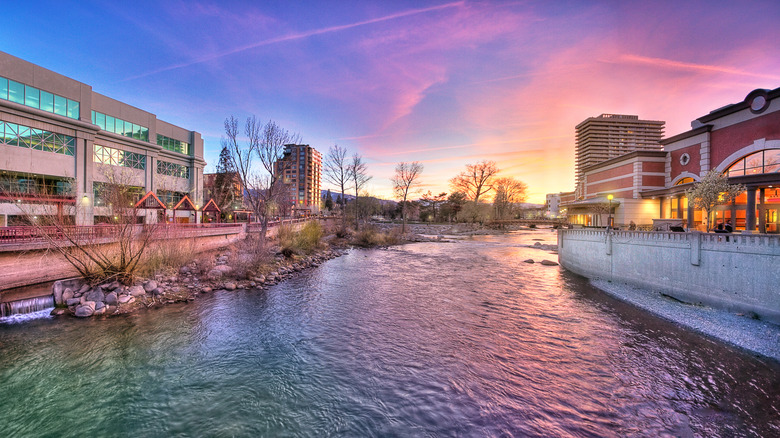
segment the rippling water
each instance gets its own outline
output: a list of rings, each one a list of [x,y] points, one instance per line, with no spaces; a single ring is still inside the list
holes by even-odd
[[[265,291],[224,292],[202,297],[196,302],[108,320],[40,320],[0,327],[0,436],[506,436],[780,436],[780,366],[681,329],[605,296],[581,279],[555,267],[522,263],[526,258],[556,260],[543,250],[521,247],[537,237],[554,243],[554,233],[544,232],[481,237],[455,243],[421,243],[381,250],[357,250]]]

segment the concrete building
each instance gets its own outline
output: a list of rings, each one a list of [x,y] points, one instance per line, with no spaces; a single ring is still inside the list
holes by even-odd
[[[657,151],[662,150],[661,140],[663,136],[664,121],[641,120],[636,115],[602,114],[597,117],[590,117],[576,126],[575,168],[575,191],[577,199],[585,198],[583,176],[586,168],[635,151]]]
[[[276,163],[276,171],[284,175],[283,182],[289,186],[288,196],[283,207],[289,206],[292,216],[305,216],[319,213],[321,201],[321,180],[322,158],[320,153],[308,145],[287,144],[285,148],[284,157]]]
[[[0,227],[20,223],[24,214],[70,214],[76,224],[90,224],[101,221],[109,212],[99,197],[101,185],[115,182],[130,186],[141,195],[152,191],[170,208],[186,195],[197,205],[202,205],[203,141],[200,134],[157,119],[156,115],[95,92],[90,85],[69,78],[0,51]],[[191,212],[177,212],[178,221],[196,221],[196,214]],[[147,221],[158,221],[158,212],[145,212]]]
[[[545,213],[548,218],[555,218],[566,217],[566,213],[567,209],[562,204],[573,202],[575,198],[575,192],[559,192],[561,193],[546,194]]]

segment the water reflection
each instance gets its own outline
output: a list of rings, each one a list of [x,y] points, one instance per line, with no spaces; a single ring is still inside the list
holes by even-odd
[[[455,243],[423,243],[381,250],[356,251],[268,290],[213,294],[194,303],[106,321],[44,321],[0,327],[0,428],[14,436],[51,434],[64,436],[91,435],[158,436],[182,435],[403,436],[437,435],[498,436],[771,436],[780,431],[778,401],[780,368],[654,318],[610,298],[557,267],[523,263],[523,259],[556,259],[545,251],[520,246],[539,238],[554,244],[554,233],[538,232],[530,235],[486,236]]]

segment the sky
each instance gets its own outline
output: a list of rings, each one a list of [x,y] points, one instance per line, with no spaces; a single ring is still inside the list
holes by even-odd
[[[392,200],[391,178],[398,162],[420,161],[424,166],[420,191],[449,192],[449,180],[470,165],[482,160],[495,160],[502,176],[513,177],[528,184],[528,202],[544,203],[545,194],[574,190],[574,128],[582,120],[605,113],[638,115],[642,119],[666,121],[665,137],[689,130],[691,121],[725,105],[742,101],[751,90],[780,88],[780,1],[765,1],[404,1],[345,0],[341,1],[65,1],[6,1],[0,31],[0,50],[91,85],[94,91],[156,114],[157,118],[203,134],[207,172],[215,171],[225,119],[232,115],[242,120],[253,115],[301,135],[302,141],[325,154],[335,143],[366,159],[371,177],[369,193]]]

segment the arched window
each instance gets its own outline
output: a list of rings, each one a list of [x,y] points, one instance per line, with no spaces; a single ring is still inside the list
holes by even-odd
[[[780,172],[780,149],[768,149],[756,152],[739,159],[726,169],[727,176],[732,177],[758,174],[775,173]]]
[[[675,185],[681,185],[695,182],[695,180],[691,177],[684,177],[675,183]]]

